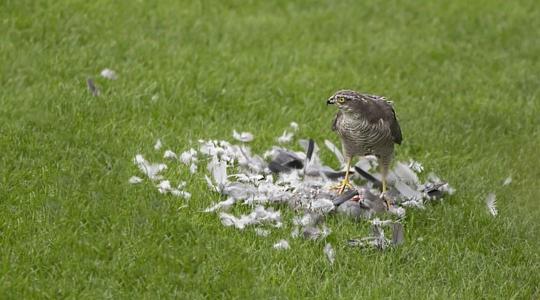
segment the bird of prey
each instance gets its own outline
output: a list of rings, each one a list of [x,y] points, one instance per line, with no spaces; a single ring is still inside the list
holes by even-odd
[[[402,140],[402,133],[391,102],[384,97],[373,95],[365,94],[350,90],[340,90],[327,100],[327,105],[332,104],[337,106],[338,110],[333,122],[332,129],[337,132],[341,140],[344,155],[348,161],[345,177],[339,186],[339,194],[343,193],[346,187],[350,187],[349,176],[349,171],[353,157],[357,156],[374,155],[378,158],[382,176],[382,192],[381,196],[384,197],[387,189],[387,177],[389,168],[393,158],[394,150],[394,144],[401,144]]]

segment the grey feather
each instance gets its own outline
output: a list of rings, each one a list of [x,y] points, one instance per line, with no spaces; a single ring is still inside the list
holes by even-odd
[[[346,168],[346,162],[344,157],[340,150],[330,141],[329,140],[325,140],[324,142],[326,147],[335,155],[338,160],[340,164],[342,169],[345,168]]]

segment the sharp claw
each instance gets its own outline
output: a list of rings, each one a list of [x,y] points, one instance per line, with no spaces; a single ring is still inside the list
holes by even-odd
[[[389,198],[386,194],[386,192],[382,192],[380,195],[380,197],[383,201],[384,199],[385,205],[386,203],[387,210],[389,210],[391,206],[390,205]]]
[[[348,186],[348,188],[352,188],[352,186],[349,180],[343,180],[341,183],[333,187],[333,189],[337,189],[338,190],[337,192],[338,194],[342,194],[345,190]]]

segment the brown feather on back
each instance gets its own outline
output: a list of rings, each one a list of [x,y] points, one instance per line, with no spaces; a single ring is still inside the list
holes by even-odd
[[[374,95],[362,94],[358,94],[357,101],[355,101],[355,105],[358,107],[358,111],[362,113],[363,117],[371,123],[377,123],[381,119],[389,124],[393,140],[396,144],[401,144],[402,140],[402,136],[401,129],[397,120],[395,112],[393,108],[392,102],[388,101],[385,97],[382,97]]]

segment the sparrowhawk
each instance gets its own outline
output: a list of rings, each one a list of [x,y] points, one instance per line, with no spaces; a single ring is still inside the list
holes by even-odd
[[[364,94],[350,90],[342,90],[337,92],[327,100],[327,104],[333,104],[337,106],[339,110],[336,115],[333,122],[332,129],[337,132],[341,140],[344,154],[348,161],[345,177],[339,187],[339,193],[342,194],[346,187],[350,186],[349,179],[349,170],[351,166],[352,158],[356,156],[375,155],[378,159],[379,164],[381,168],[382,182],[382,194],[383,198],[387,188],[387,180],[388,171],[394,155],[394,144],[401,144],[402,140],[402,136],[401,129],[391,102],[384,97],[374,95]]]

